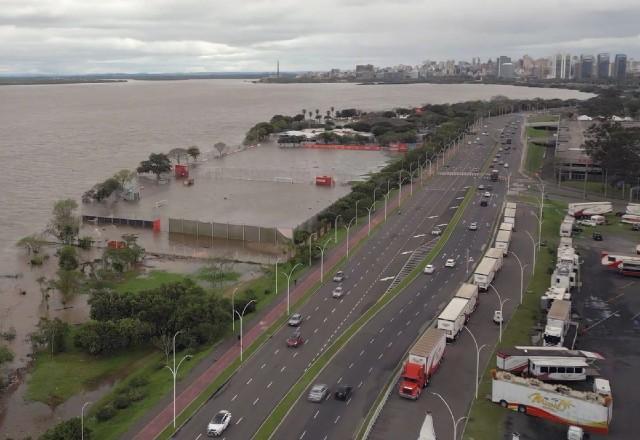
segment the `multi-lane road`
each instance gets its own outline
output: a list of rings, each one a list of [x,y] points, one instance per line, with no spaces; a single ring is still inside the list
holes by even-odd
[[[252,436],[272,410],[306,369],[343,331],[381,296],[414,250],[432,240],[430,234],[434,225],[448,223],[467,188],[482,181],[470,171],[484,162],[495,142],[488,136],[481,136],[481,144],[463,144],[460,153],[449,162],[448,175],[435,175],[423,189],[414,181],[414,196],[405,201],[399,213],[393,214],[359,250],[351,256],[344,269],[347,279],[342,283],[347,295],[337,301],[330,296],[334,283],[328,282],[305,303],[298,312],[305,318],[300,330],[307,342],[297,349],[287,349],[285,341],[292,330],[284,326],[250,358],[222,390],[206,403],[177,434],[177,438],[194,439],[206,436],[206,424],[219,409],[232,411],[233,417],[230,427],[223,435],[228,439],[246,439]],[[331,410],[338,402],[331,401],[315,407],[301,399],[282,424],[276,438],[295,438],[307,436],[311,438],[350,438],[359,416],[350,417],[343,423],[345,407],[357,414],[365,413],[406,347],[442,305],[441,292],[465,278],[465,263],[467,247],[475,259],[479,258],[482,246],[496,217],[503,184],[498,184],[490,207],[480,208],[477,200],[470,206],[461,223],[439,257],[435,275],[414,282],[355,336],[322,373],[319,380],[325,379],[329,385],[348,382],[357,388],[353,399],[343,408]],[[456,258],[459,264],[452,270],[443,268],[444,258]],[[491,119],[486,130],[493,134],[504,120]],[[469,221],[479,221],[480,231],[467,231]],[[317,426],[321,426],[325,431],[321,436]],[[331,423],[338,431],[329,431]]]

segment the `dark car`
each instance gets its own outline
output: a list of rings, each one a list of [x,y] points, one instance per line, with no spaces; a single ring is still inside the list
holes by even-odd
[[[599,232],[593,232],[592,235],[593,240],[598,241],[602,241],[603,239],[603,237],[601,233]]]
[[[335,393],[334,396],[336,400],[347,401],[351,396],[353,391],[353,387],[345,385],[346,386],[340,386]]]
[[[287,347],[294,348],[296,348],[304,344],[304,340],[299,332],[294,332],[287,340]]]
[[[481,200],[480,205],[481,206],[488,206],[488,201],[486,199],[482,199],[484,200]]]
[[[584,230],[582,228],[575,226],[572,227],[572,232],[576,233],[580,233]]]

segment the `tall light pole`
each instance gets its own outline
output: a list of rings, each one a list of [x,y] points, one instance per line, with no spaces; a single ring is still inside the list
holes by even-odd
[[[355,223],[357,226],[358,222],[358,204],[360,200],[359,198],[355,203]]]
[[[536,262],[536,252],[537,254],[536,247],[536,242],[533,237],[528,231],[524,231],[530,239],[532,243],[533,259],[532,272],[532,276],[535,272]]]
[[[340,216],[342,215],[337,215],[335,219],[334,220],[334,241],[337,245],[337,224],[338,218],[342,217]]]
[[[368,231],[367,235],[369,236],[371,231],[371,213],[374,208],[375,204],[375,201],[371,206],[367,208],[368,214]]]
[[[352,218],[348,225],[345,226],[347,232],[346,243],[346,258],[348,261],[349,255],[349,232],[353,221],[356,220],[356,225],[357,223],[357,217],[353,217],[355,218]]]
[[[232,306],[232,332],[235,333],[235,314],[234,297],[238,289],[239,288],[235,288],[232,293],[231,297],[232,301],[231,300]],[[277,279],[277,272],[276,274],[276,281]]]
[[[376,202],[376,193],[378,189],[377,185],[375,188],[374,186],[373,197],[373,204],[377,203]]]
[[[275,293],[277,296],[278,292],[278,265],[280,258],[279,260],[279,256],[276,260],[275,267]]]
[[[287,316],[289,316],[290,312],[290,279],[293,273],[298,266],[302,265],[302,263],[297,263],[291,270],[288,274],[286,272],[285,275],[287,278]]]
[[[521,274],[520,281],[520,304],[522,304],[523,300],[523,281],[524,267],[526,267],[526,265],[523,266],[521,261],[516,253],[512,251],[508,251],[508,253],[512,254],[516,259],[520,267]]]
[[[176,384],[177,374],[182,362],[193,357],[190,355],[185,355],[176,366],[176,356],[175,341],[178,334],[182,332],[181,329],[174,334],[173,339],[173,368],[167,365],[165,367],[171,371],[173,379],[173,428],[177,427],[176,426]]]
[[[413,189],[412,188],[413,175],[412,164],[414,163],[410,162],[409,178],[410,180],[410,196],[412,196]]]
[[[84,413],[85,407],[92,403],[92,402],[88,402],[90,401],[84,403],[81,409],[81,440],[85,439],[84,438]]]
[[[499,342],[501,342],[502,336],[502,324],[504,320],[503,309],[504,304],[508,301],[510,300],[510,298],[506,298],[503,300],[497,289],[490,283],[489,285],[497,296],[498,298],[501,318],[499,324]]]
[[[466,416],[461,417],[456,420],[451,409],[451,408],[447,402],[439,393],[433,392],[432,393],[432,394],[440,398],[445,405],[448,410],[452,420],[453,430],[453,440],[457,440],[457,427],[459,422],[467,418]]]
[[[316,245],[316,247],[320,250],[321,254],[321,275],[320,279],[321,283],[323,282],[323,278],[324,268],[323,264],[324,262],[324,252],[330,240],[329,240],[322,246]]]
[[[537,246],[536,246],[538,249],[539,250],[541,242],[541,232],[542,218],[537,215],[534,211],[530,211],[533,216],[537,219],[538,223],[538,237]]]
[[[312,265],[312,237],[315,235],[317,239],[317,233],[315,232],[309,236],[309,267],[313,266]]]
[[[398,207],[402,206],[401,205],[402,197],[402,178],[401,180],[402,175],[402,171],[404,171],[405,170],[401,169],[399,171],[398,183],[399,187],[399,192]]]
[[[387,217],[387,205],[389,194],[390,193],[388,193],[384,195],[384,219],[386,223]]]
[[[235,311],[238,316],[239,316],[240,320],[240,361],[242,364],[243,360],[243,317],[245,313],[246,309],[251,303],[255,302],[255,300],[250,300],[245,306],[241,314],[239,312]]]
[[[479,358],[481,350],[486,347],[486,343],[479,347],[476,339],[474,335],[466,325],[462,327],[469,333],[473,340],[476,348],[476,360],[475,385],[475,399],[479,398],[478,397],[479,375]]]
[[[429,159],[427,159],[427,161],[429,165],[429,170],[428,174],[431,175],[432,171],[432,161]]]

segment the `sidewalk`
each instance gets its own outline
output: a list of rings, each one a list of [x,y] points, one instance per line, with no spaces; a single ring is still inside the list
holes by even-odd
[[[239,356],[240,348],[234,338],[228,338],[222,345],[201,363],[205,365],[207,361],[214,363],[195,377],[187,377],[182,384],[185,388],[176,396],[176,414],[180,414],[201,392]],[[126,437],[138,440],[151,440],[157,437],[173,420],[173,401],[169,399],[163,399],[167,406],[144,424],[139,423],[133,426]],[[253,319],[255,323],[243,336],[244,347],[248,347],[257,339],[277,320],[286,313],[286,294],[278,301],[274,303],[264,316]],[[304,294],[320,281],[320,267],[313,267],[305,273],[303,278],[291,292],[290,298],[291,304],[295,304]],[[331,250],[325,261],[325,272],[329,272],[335,267],[346,252],[346,241]],[[368,226],[366,222],[349,239],[350,250],[367,237]],[[371,219],[372,229],[384,221],[384,210],[379,209]],[[390,206],[396,207],[398,203],[398,194],[388,202]],[[406,190],[402,200],[409,198],[409,192]]]

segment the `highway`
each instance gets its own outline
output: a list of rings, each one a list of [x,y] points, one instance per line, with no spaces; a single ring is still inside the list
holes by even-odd
[[[464,187],[480,180],[470,175],[471,169],[484,161],[489,151],[489,145],[464,144],[465,153],[453,158],[448,169],[453,175],[434,176],[423,189],[414,181],[414,196],[405,201],[399,214],[393,214],[357,252],[353,253],[343,270],[348,276],[342,285],[347,293],[340,301],[330,297],[335,284],[329,281],[304,304],[299,311],[305,318],[300,330],[307,343],[297,349],[287,349],[285,341],[292,330],[284,326],[250,358],[222,390],[206,403],[183,427],[175,437],[182,439],[196,439],[206,435],[206,424],[219,409],[226,409],[232,412],[233,418],[230,428],[223,434],[225,439],[245,439],[251,437],[271,411],[305,370],[329,345],[340,334],[378,299],[415,249],[432,241],[430,233],[434,225],[447,223],[464,193]],[[460,263],[453,273],[465,270]],[[496,211],[495,204],[493,209],[486,209],[486,213]],[[403,185],[403,191],[409,191],[409,185]],[[464,256],[455,253],[459,260]]]
[[[334,391],[340,383],[354,386],[354,396],[346,403],[330,398],[321,404],[306,402],[306,396],[302,396],[280,426],[273,438],[310,439],[342,439],[353,438],[376,399],[389,380],[410,346],[446,305],[461,283],[469,277],[464,264],[467,252],[474,262],[478,261],[489,246],[489,240],[506,192],[506,184],[493,184],[493,200],[489,207],[479,207],[480,192],[467,208],[461,221],[435,262],[436,270],[434,274],[420,276],[368,323],[338,354],[314,382],[328,384]],[[382,434],[374,438],[416,438],[425,413],[424,406],[429,399],[424,395],[418,402],[411,402],[392,395],[391,399],[401,400],[399,405],[407,405],[416,417],[406,417],[402,409],[379,423]],[[449,378],[459,394],[450,397],[461,402],[469,400],[469,390],[473,394],[474,385],[475,349],[472,358],[450,361],[448,352],[442,369],[434,379],[434,383],[451,368],[471,369],[471,373]],[[481,295],[480,303],[483,309],[495,309],[493,293]],[[506,157],[511,169],[518,169],[521,147]],[[440,438],[450,438],[450,419],[447,413],[446,425],[437,431]],[[445,259],[455,257],[459,264],[453,269],[443,267]],[[487,129],[493,134],[498,127],[498,121],[492,120]],[[469,222],[478,222],[479,229],[473,232],[468,229]],[[461,345],[459,341],[448,346],[448,350],[457,345]],[[462,334],[459,339],[469,339],[468,334]],[[462,184],[474,183],[471,178]],[[478,311],[470,321],[477,320]]]

